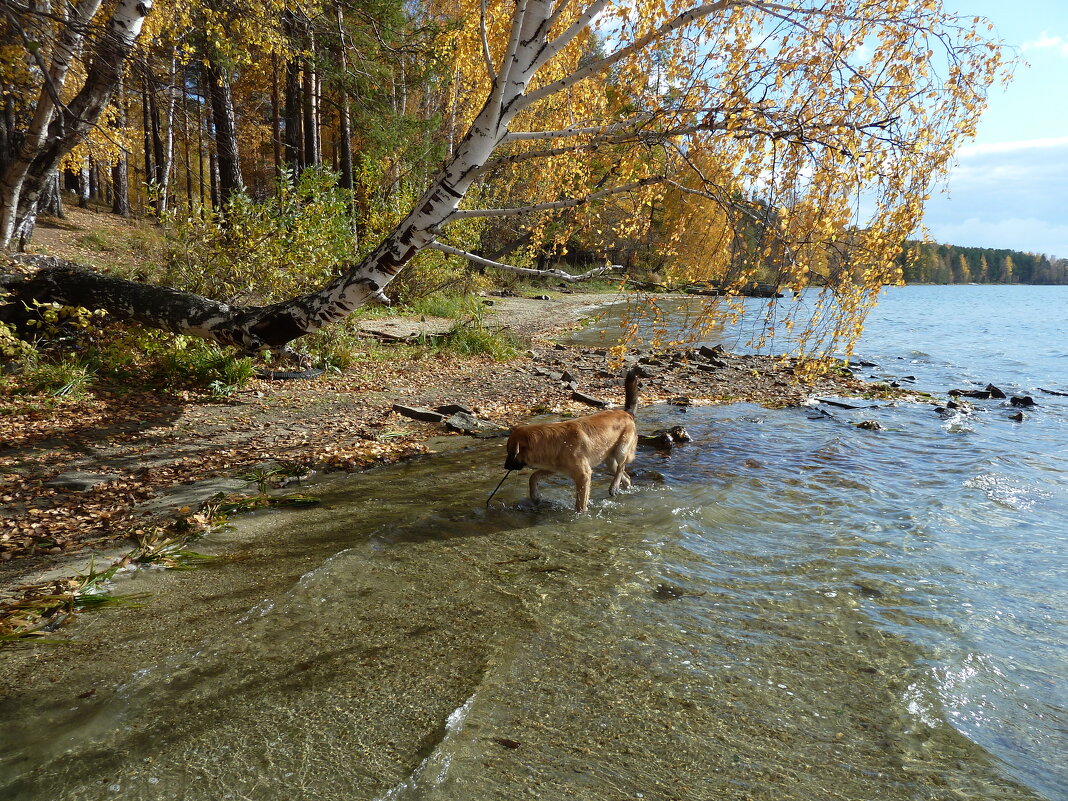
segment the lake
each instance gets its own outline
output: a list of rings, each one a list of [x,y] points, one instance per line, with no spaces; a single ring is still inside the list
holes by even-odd
[[[25,693],[0,704],[0,795],[6,799],[623,799],[1068,799],[1066,634],[1068,615],[1068,398],[1038,390],[1068,391],[1068,287],[961,286],[890,289],[876,310],[856,353],[873,364],[858,373],[933,393],[995,385],[1038,402],[1017,423],[1009,400],[976,400],[974,413],[936,412],[933,403],[858,403],[866,408],[640,407],[640,429],[683,422],[695,441],[668,454],[639,453],[633,491],[609,500],[606,476],[595,477],[590,515],[572,513],[569,482],[548,482],[544,508],[528,507],[521,482],[511,478],[488,510],[483,503],[502,473],[500,442],[352,476],[330,476],[314,486],[320,508],[252,514],[197,546],[227,556],[186,574],[140,571],[122,578],[119,590],[154,594],[147,607],[82,616],[59,651],[5,653],[9,670],[32,677]],[[746,321],[717,331],[715,338],[742,349]],[[861,420],[876,420],[883,430],[858,429]]]

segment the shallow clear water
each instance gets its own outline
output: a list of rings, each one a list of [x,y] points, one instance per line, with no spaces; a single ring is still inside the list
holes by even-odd
[[[325,501],[318,509],[253,515],[202,546],[228,556],[189,574],[137,573],[119,588],[155,594],[146,608],[84,615],[59,651],[14,651],[3,656],[15,693],[0,704],[0,797],[18,799],[184,798],[549,799],[1068,799],[1065,660],[1068,398],[1038,393],[1035,386],[1068,390],[1064,291],[1044,288],[912,287],[888,295],[858,353],[880,365],[865,371],[934,391],[989,382],[1034,395],[1039,404],[1018,424],[1001,401],[980,401],[974,415],[943,419],[928,405],[886,405],[822,415],[805,408],[772,411],[746,405],[687,409],[641,407],[641,429],[682,422],[696,440],[668,455],[640,452],[633,492],[608,500],[606,476],[595,480],[591,515],[574,515],[568,482],[549,483],[547,507],[530,509],[514,476],[488,511],[483,501],[500,477],[501,443],[352,477],[331,477],[314,489]],[[852,422],[877,419],[884,431],[860,431]]]

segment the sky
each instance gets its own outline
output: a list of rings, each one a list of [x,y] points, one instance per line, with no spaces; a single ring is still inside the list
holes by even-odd
[[[934,193],[927,206],[925,222],[934,241],[947,244],[1011,249],[1068,258],[1068,0],[943,0],[948,10],[987,17],[994,23],[997,35],[1023,59],[1008,87],[993,90],[975,140],[958,151],[958,164],[949,177],[945,194]]]

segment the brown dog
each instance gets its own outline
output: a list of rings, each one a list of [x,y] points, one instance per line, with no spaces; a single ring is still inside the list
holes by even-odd
[[[568,421],[517,426],[511,430],[507,444],[506,470],[518,470],[528,466],[535,469],[529,480],[529,495],[533,502],[539,502],[538,481],[554,473],[568,474],[574,481],[576,486],[575,511],[586,512],[588,505],[592,468],[604,461],[614,476],[609,493],[613,495],[622,487],[630,487],[631,481],[624,468],[635,458],[637,436],[634,415],[638,404],[639,368],[635,367],[627,373],[625,381],[625,405],[623,410],[609,410]]]

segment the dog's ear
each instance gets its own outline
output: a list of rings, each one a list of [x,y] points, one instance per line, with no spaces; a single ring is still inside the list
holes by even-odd
[[[520,470],[526,465],[520,456],[523,451],[524,438],[517,432],[513,432],[509,437],[507,444],[506,453],[505,468],[509,470]]]

